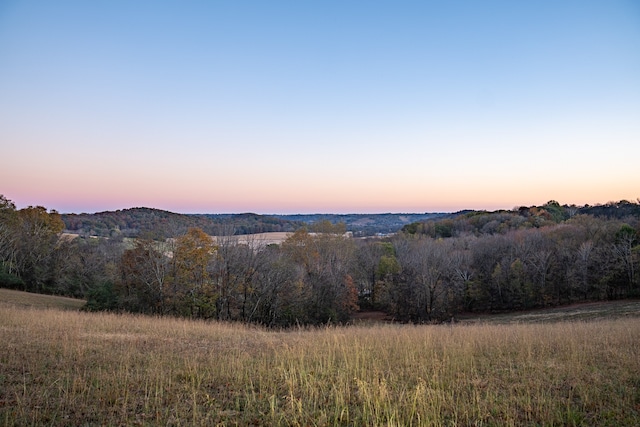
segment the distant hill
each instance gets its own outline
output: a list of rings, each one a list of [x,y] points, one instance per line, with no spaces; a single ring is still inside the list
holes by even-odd
[[[601,205],[592,205],[594,206],[587,205],[579,208],[577,213],[593,215],[599,217],[622,219],[626,217],[640,217],[640,200],[636,203],[624,200],[617,202],[611,202]]]
[[[292,232],[304,226],[310,226],[321,221],[346,224],[346,230],[357,236],[368,236],[392,234],[400,230],[411,233],[423,233],[434,236],[447,237],[462,232],[486,233],[492,230],[503,230],[531,226],[537,227],[548,224],[561,222],[575,215],[582,214],[611,218],[640,217],[640,203],[622,201],[593,206],[575,206],[561,205],[553,201],[539,207],[523,207],[509,211],[498,211],[492,212],[467,210],[454,213],[393,213],[371,214],[315,214],[261,215],[253,213],[233,214],[180,214],[162,210],[144,207],[88,214],[62,214],[66,232],[88,236],[111,237],[137,237],[143,235],[157,239],[161,239],[183,235],[190,227],[197,227],[212,235],[222,235],[232,233],[238,235],[272,232]]]
[[[580,215],[589,215],[595,217],[625,221],[636,222],[640,219],[640,201],[636,203],[625,200],[592,206],[561,205],[557,202],[552,200],[541,206],[520,207],[512,210],[484,211],[467,210],[444,216],[417,221],[402,227],[402,231],[409,234],[423,234],[436,238],[445,238],[468,234],[480,235],[491,234],[502,234],[508,231],[527,228],[536,228],[558,224]]]
[[[126,237],[137,237],[143,235],[157,239],[161,239],[183,235],[189,228],[198,227],[210,235],[237,234],[248,234],[268,232],[283,232],[294,231],[302,226],[302,223],[249,213],[245,214],[204,215],[180,214],[162,210],[149,208],[132,208],[122,210],[102,212],[91,214],[63,214],[62,218],[67,232],[90,236],[109,237],[121,236]]]
[[[291,232],[304,226],[309,226],[321,221],[328,221],[332,223],[345,223],[347,231],[353,232],[355,236],[368,236],[395,233],[405,226],[412,223],[446,217],[451,214],[433,213],[335,214],[258,215],[254,213],[232,214],[180,214],[152,208],[139,207],[135,208],[89,214],[62,214],[66,232],[88,236],[111,237],[119,236],[128,237],[137,237],[143,235],[158,239],[178,236],[186,233],[189,228],[194,227],[200,228],[210,235],[222,235],[232,233],[238,235],[272,232]]]
[[[339,223],[345,223],[347,231],[353,232],[354,236],[369,236],[395,233],[407,225],[415,222],[438,219],[450,216],[450,214],[444,213],[384,213],[380,214],[304,214],[282,215],[272,215],[276,218],[289,221],[300,222],[309,225],[322,221],[328,221],[334,224]]]

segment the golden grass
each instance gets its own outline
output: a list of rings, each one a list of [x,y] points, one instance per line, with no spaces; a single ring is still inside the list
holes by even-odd
[[[640,425],[640,318],[549,324],[421,326],[382,325],[273,332],[249,326],[165,318],[0,306],[0,425],[205,425],[380,426],[497,425]]]

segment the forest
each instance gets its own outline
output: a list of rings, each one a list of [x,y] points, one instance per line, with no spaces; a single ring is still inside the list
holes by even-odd
[[[238,233],[227,225],[215,239],[195,223],[176,237],[166,238],[163,233],[141,233],[133,239],[120,233],[109,233],[109,237],[65,234],[61,215],[42,206],[17,209],[12,201],[0,195],[0,286],[33,292],[79,297],[87,300],[86,310],[105,310],[254,323],[272,327],[349,322],[354,312],[380,310],[396,321],[419,323],[450,321],[462,313],[512,311],[563,305],[577,302],[640,297],[640,202],[621,201],[595,206],[565,206],[553,200],[543,205],[496,212],[466,211],[452,216],[411,223],[389,237],[351,238],[344,224],[321,221],[311,225],[299,225],[282,244],[265,244],[249,238],[241,243],[232,236]]]
[[[111,237],[134,237],[143,236],[154,239],[161,239],[175,237],[186,233],[189,228],[199,228],[211,235],[223,235],[230,226],[236,234],[251,234],[267,232],[282,232],[293,231],[302,226],[303,222],[250,213],[240,214],[180,214],[157,209],[140,207],[113,211],[100,212],[93,214],[62,214],[61,218],[67,232],[84,236]]]
[[[252,213],[230,214],[179,214],[158,209],[140,207],[135,208],[89,214],[61,214],[67,232],[84,236],[113,237],[120,235],[124,237],[137,237],[143,235],[157,239],[175,237],[184,234],[190,228],[197,227],[211,235],[222,235],[226,233],[225,228],[233,228],[234,233],[240,235],[270,232],[288,232],[323,221],[334,223],[344,223],[347,229],[355,236],[370,236],[394,233],[409,223],[430,219],[451,216],[445,213],[357,214],[301,214],[289,215],[283,214],[263,215]]]

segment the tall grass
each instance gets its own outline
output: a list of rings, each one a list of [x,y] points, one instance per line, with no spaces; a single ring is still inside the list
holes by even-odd
[[[166,318],[0,307],[0,425],[286,425],[301,426],[366,425],[370,426],[497,425],[640,425],[640,318],[552,324],[419,326],[383,325],[274,332],[254,327]]]

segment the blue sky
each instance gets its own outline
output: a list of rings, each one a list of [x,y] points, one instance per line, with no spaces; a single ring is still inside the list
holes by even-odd
[[[181,212],[257,212],[261,213],[454,211],[462,208],[494,209],[543,203],[551,199],[578,204],[640,198],[640,3],[632,1],[468,1],[270,2],[258,1],[144,2],[0,1],[0,145],[3,159],[0,174],[0,192],[21,206],[42,205],[64,212],[88,212],[146,206]]]

